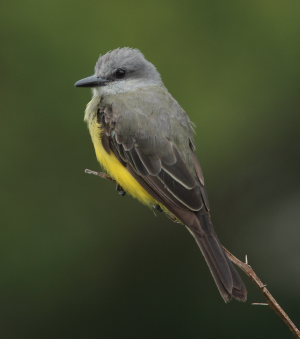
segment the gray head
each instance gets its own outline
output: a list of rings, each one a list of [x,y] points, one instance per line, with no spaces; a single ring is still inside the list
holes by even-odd
[[[161,78],[159,73],[153,64],[146,60],[143,54],[137,49],[126,47],[120,48],[110,51],[104,55],[99,57],[95,67],[95,75],[81,80],[75,83],[75,86],[80,87],[96,87],[110,85],[119,85],[127,80],[136,80],[136,82],[140,81],[144,83],[157,83],[161,84]]]

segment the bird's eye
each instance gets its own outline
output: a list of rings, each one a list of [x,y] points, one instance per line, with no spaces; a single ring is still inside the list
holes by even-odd
[[[124,69],[120,68],[118,68],[115,73],[115,75],[117,79],[121,79],[125,77],[123,76],[125,76],[126,72]]]

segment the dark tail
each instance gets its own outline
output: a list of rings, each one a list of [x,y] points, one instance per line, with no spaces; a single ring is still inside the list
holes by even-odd
[[[225,253],[223,248],[214,231],[212,223],[209,214],[200,214],[194,224],[187,226],[188,230],[191,232],[197,243],[207,263],[211,273],[222,297],[225,302],[229,302],[232,298],[242,301],[246,301],[247,297],[247,291],[243,282],[235,268]]]

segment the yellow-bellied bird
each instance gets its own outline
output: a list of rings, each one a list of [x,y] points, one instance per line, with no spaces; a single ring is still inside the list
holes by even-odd
[[[96,64],[94,75],[78,81],[75,85],[79,87],[93,87],[93,96],[86,109],[85,116],[98,160],[111,177],[115,179],[121,191],[127,192],[148,206],[163,210],[175,220],[184,224],[194,237],[207,263],[211,273],[222,297],[226,303],[232,298],[243,301],[247,299],[247,291],[239,275],[225,253],[212,224],[202,171],[195,152],[193,124],[186,113],[165,87],[155,66],[147,60],[139,50],[125,47],[113,50],[100,57]]]

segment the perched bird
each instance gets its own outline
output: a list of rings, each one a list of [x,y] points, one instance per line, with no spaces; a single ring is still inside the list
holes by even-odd
[[[235,299],[245,301],[247,297],[245,285],[225,253],[212,224],[203,174],[195,152],[194,133],[193,124],[186,113],[165,87],[159,73],[154,65],[145,59],[144,55],[137,49],[124,47],[113,50],[98,58],[95,68],[95,74],[75,83],[76,87],[93,87],[93,95],[85,110],[85,121],[87,122],[98,161],[112,178],[117,182],[119,193],[128,193],[150,207],[164,211],[174,220],[185,225],[195,239],[206,261],[220,293],[225,302]]]

